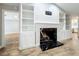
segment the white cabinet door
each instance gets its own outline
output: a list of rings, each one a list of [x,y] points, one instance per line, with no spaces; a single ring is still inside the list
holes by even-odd
[[[20,36],[20,43],[21,41],[20,45],[20,49],[31,48],[35,46],[35,31],[24,31],[26,32],[22,32]]]

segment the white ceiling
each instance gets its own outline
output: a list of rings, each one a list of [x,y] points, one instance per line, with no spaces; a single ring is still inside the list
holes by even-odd
[[[67,13],[73,15],[79,15],[79,3],[56,3],[56,5],[57,5],[61,8]],[[17,6],[17,8],[19,4],[17,3],[4,3],[4,5],[10,5]]]
[[[61,8],[66,12],[69,14],[74,15],[79,15],[79,3],[56,3],[56,5],[57,5]]]

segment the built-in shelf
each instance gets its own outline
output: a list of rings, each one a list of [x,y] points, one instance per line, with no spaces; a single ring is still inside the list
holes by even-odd
[[[21,19],[26,20],[33,20],[33,18],[26,18],[24,17]]]
[[[33,13],[33,10],[23,10],[23,12],[26,12]]]
[[[34,31],[34,26],[22,26],[23,30],[22,28],[22,31]]]
[[[34,13],[32,7],[31,5],[31,7],[27,5],[27,7],[24,7],[26,6],[22,4],[22,10],[21,8],[22,12],[22,17],[21,15],[22,19],[22,26],[21,24],[22,28],[22,31],[33,31],[34,25],[34,19],[33,18],[34,14],[32,13]]]
[[[64,12],[60,10],[59,15],[59,19],[60,25],[61,25],[63,30],[67,29],[66,28],[66,17]]]
[[[23,44],[20,43],[20,48],[24,49],[25,48],[29,48],[33,46],[35,46],[35,31],[34,18],[34,13],[33,8],[35,7],[27,5],[27,3],[23,3],[21,4],[20,5],[20,42],[23,42]],[[32,44],[30,44],[31,41]],[[28,2],[28,4],[29,4],[29,3]]]
[[[34,26],[32,24],[30,25],[21,25],[24,26]]]

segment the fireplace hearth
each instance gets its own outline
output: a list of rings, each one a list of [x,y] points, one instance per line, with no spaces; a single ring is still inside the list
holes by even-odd
[[[63,45],[63,44],[57,41],[57,28],[40,28],[40,47],[42,50],[43,51],[56,47]]]

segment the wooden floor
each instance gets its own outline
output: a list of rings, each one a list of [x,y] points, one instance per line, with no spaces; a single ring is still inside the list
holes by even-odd
[[[18,40],[19,42],[19,33],[13,33],[5,35],[6,42],[7,46],[8,44],[12,44],[19,43]]]
[[[78,43],[79,39],[78,41],[78,35],[75,33],[72,34],[72,39],[69,39],[65,41],[63,41],[64,45],[59,47],[50,49],[46,51],[41,51],[41,49],[39,47],[35,48],[26,49],[21,51],[18,49],[18,43],[14,44],[7,45],[6,47],[0,50],[0,55],[3,56],[79,56],[79,41]]]

